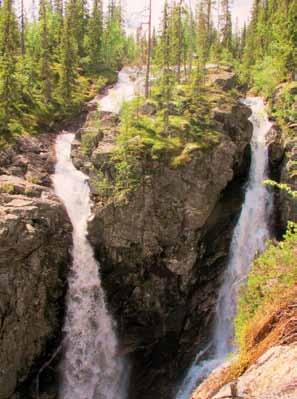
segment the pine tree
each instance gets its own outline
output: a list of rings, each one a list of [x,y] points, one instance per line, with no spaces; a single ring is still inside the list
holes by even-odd
[[[230,0],[221,0],[221,12],[220,16],[221,42],[223,48],[231,52],[232,50],[232,21],[230,7]]]
[[[293,79],[297,80],[297,5],[296,1],[292,1],[290,5],[288,1],[286,1],[286,15],[288,19],[288,41],[290,46],[290,50],[287,59],[287,67]]]
[[[24,0],[21,0],[21,14],[20,19],[21,37],[21,52],[24,57],[25,54],[25,15],[24,4]]]
[[[41,42],[40,67],[40,74],[41,82],[42,94],[45,104],[47,104],[51,101],[52,95],[51,67],[50,66],[50,50],[48,30],[48,5],[47,0],[40,0],[40,16]]]
[[[199,5],[199,8],[197,12],[198,17],[197,26],[197,56],[199,60],[199,68],[200,68],[206,63],[208,55],[209,48],[208,37],[208,20],[207,9],[205,9],[205,5],[202,1]]]
[[[122,10],[120,4],[117,4],[114,0],[110,0],[108,8],[108,15],[107,20],[105,25],[104,38],[104,45],[103,49],[104,59],[105,63],[111,67],[119,68],[121,61],[124,57],[124,52],[125,44],[123,27],[122,14]]]
[[[0,131],[6,134],[10,132],[10,126],[15,120],[19,112],[18,108],[20,101],[19,83],[16,74],[16,68],[19,45],[19,35],[16,18],[13,8],[13,4],[12,0],[4,0],[2,10],[2,28],[3,28],[0,52],[1,57],[0,72]]]
[[[152,27],[152,0],[149,0],[149,10],[148,29],[148,39],[147,54],[146,71],[145,90],[145,97],[147,98],[149,97],[150,81],[150,71],[151,65],[152,45],[152,35],[151,31]]]
[[[215,5],[215,0],[202,0],[202,6],[205,14],[206,22],[206,23],[207,43],[206,41],[207,49],[207,56],[209,56],[209,52],[212,45],[213,29],[213,12]]]
[[[76,41],[76,29],[75,25],[76,19],[77,4],[76,0],[70,0],[66,3],[64,23],[61,41],[60,51],[61,63],[60,86],[60,102],[65,103],[67,109],[72,104],[73,94],[73,90],[75,85],[75,81],[77,74],[76,70],[78,62],[78,45]]]
[[[99,71],[102,64],[102,60],[103,30],[103,17],[102,0],[94,0],[92,11],[92,14],[89,20],[88,30],[87,37],[87,52],[89,59],[89,67],[91,72],[94,73]]]
[[[52,28],[53,42],[52,40],[53,48],[53,53],[57,54],[56,53],[60,46],[63,29],[63,0],[54,0],[53,8],[52,13]]]
[[[163,17],[163,24],[161,41],[162,55],[161,63],[162,73],[162,96],[164,100],[165,107],[164,114],[164,132],[167,133],[169,125],[170,104],[172,89],[172,75],[170,62],[171,56],[170,52],[171,46],[170,39],[169,14],[169,10],[167,0],[165,0],[164,6]]]
[[[88,23],[88,19],[87,0],[75,0],[73,6],[73,33],[75,37],[75,41],[77,45],[78,62],[81,64],[81,61],[85,55],[85,39],[87,32]],[[98,0],[98,7],[99,14],[101,0]],[[95,0],[92,1],[96,2]],[[100,30],[100,24],[99,27]],[[100,41],[100,35],[99,38]]]

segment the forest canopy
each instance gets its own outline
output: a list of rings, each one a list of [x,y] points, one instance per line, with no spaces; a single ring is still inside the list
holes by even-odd
[[[191,8],[188,2],[181,0],[165,0],[159,28],[149,26],[149,30],[142,24],[132,36],[126,35],[124,13],[120,1],[110,0],[106,13],[101,0],[94,0],[90,3],[84,0],[40,0],[35,17],[25,14],[24,0],[3,0],[0,7],[0,141],[4,141],[16,135],[35,132],[79,112],[83,103],[94,96],[105,84],[116,79],[115,72],[127,63],[153,68],[146,73],[148,78],[153,73],[161,78],[162,96],[169,101],[173,88],[183,80],[189,82],[197,94],[203,83],[207,63],[221,63],[231,66],[237,71],[241,82],[267,96],[271,95],[278,83],[296,78],[297,54],[297,2],[293,0],[254,0],[250,23],[241,29],[232,25],[231,0],[200,0]],[[148,86],[145,94],[149,97],[150,91]]]

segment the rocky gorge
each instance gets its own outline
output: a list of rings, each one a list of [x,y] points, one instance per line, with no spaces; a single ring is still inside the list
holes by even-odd
[[[194,149],[189,160],[176,169],[168,164],[166,157],[158,159],[143,158],[140,170],[140,180],[135,190],[122,198],[111,195],[107,198],[99,195],[97,176],[103,177],[112,182],[115,175],[112,156],[116,143],[118,117],[107,113],[100,114],[102,122],[87,152],[83,151],[81,143],[85,129],[78,130],[72,153],[74,164],[90,176],[93,205],[93,216],[88,225],[89,239],[95,251],[110,310],[116,319],[120,345],[119,356],[128,356],[132,366],[129,398],[173,397],[177,382],[196,354],[198,348],[203,348],[212,326],[217,295],[228,256],[233,229],[242,205],[243,189],[249,167],[252,126],[248,119],[251,113],[248,107],[238,102],[230,104],[222,100],[212,111],[212,119],[219,136],[214,145],[201,149]],[[35,377],[42,364],[49,359],[61,342],[61,334],[64,311],[64,300],[71,249],[71,227],[64,207],[53,193],[50,180],[55,160],[53,149],[55,134],[21,140],[0,154],[1,230],[0,271],[1,275],[0,304],[0,399],[9,399],[27,378]],[[270,147],[271,167],[283,182],[291,183],[292,176],[286,174],[287,166],[296,154],[293,143],[278,147],[280,135],[274,135]],[[279,194],[279,201],[289,203],[281,217],[286,220],[294,215],[294,203],[284,194]],[[231,89],[220,75],[225,90]]]
[[[117,118],[107,113],[101,115],[102,125],[87,154],[81,150],[80,142],[85,130],[80,131],[73,146],[74,165],[90,175],[90,184],[93,195],[93,216],[89,224],[89,237],[100,265],[102,280],[111,309],[117,321],[122,354],[129,354],[132,366],[130,398],[172,397],[176,388],[176,382],[193,358],[198,348],[205,344],[212,325],[216,300],[228,254],[232,233],[242,202],[242,189],[249,166],[249,145],[252,133],[252,126],[248,119],[252,112],[244,105],[237,102],[214,108],[212,115],[219,137],[215,145],[204,150],[198,149],[191,152],[191,160],[181,167],[173,168],[166,162],[166,156],[158,160],[142,159],[140,182],[137,189],[122,199],[115,196],[104,198],[98,192],[96,175],[113,181],[115,173],[112,158],[116,145],[117,127]],[[233,74],[224,72],[220,77],[220,85],[232,85]],[[145,107],[143,112],[154,112],[152,107]]]

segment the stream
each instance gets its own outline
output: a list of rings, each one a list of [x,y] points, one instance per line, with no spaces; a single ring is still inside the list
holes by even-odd
[[[217,367],[223,364],[229,355],[236,350],[234,342],[234,323],[236,315],[237,303],[239,290],[246,280],[255,256],[265,250],[265,244],[270,237],[270,231],[269,226],[273,208],[273,199],[263,182],[268,176],[268,151],[266,143],[266,136],[272,126],[265,111],[265,105],[262,99],[254,97],[242,101],[253,111],[250,119],[253,125],[253,135],[251,143],[252,153],[251,164],[244,202],[240,216],[234,231],[230,249],[229,259],[222,286],[219,293],[214,326],[210,341],[206,348],[197,354],[196,358],[189,370],[177,393],[177,399],[189,399],[197,385]],[[199,361],[210,348],[212,348],[212,354],[207,360]]]
[[[71,158],[71,147],[76,135],[69,132],[63,132],[57,137],[56,150],[57,161],[53,180],[55,192],[65,205],[67,211],[73,227],[73,248],[72,252],[73,262],[68,279],[68,288],[64,334],[65,338],[63,359],[60,367],[61,371],[60,399],[125,399],[128,391],[129,368],[127,362],[117,355],[118,345],[114,323],[106,305],[104,292],[100,280],[100,266],[94,257],[93,250],[87,239],[87,224],[91,214],[90,191],[88,181],[88,177],[74,167]],[[141,79],[131,80],[130,76],[134,70],[126,68],[119,73],[119,79],[114,88],[110,89],[107,95],[98,101],[99,110],[118,113],[124,102],[133,98],[138,92]]]

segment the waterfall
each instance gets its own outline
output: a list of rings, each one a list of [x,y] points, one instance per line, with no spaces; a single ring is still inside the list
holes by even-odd
[[[272,197],[263,182],[268,176],[268,150],[266,144],[266,136],[271,127],[271,125],[265,112],[265,106],[262,98],[249,98],[243,101],[252,111],[251,121],[253,125],[253,135],[251,144],[252,150],[252,158],[245,198],[241,213],[233,234],[228,264],[218,299],[214,329],[209,347],[213,347],[213,356],[199,363],[200,353],[195,359],[177,393],[177,399],[188,399],[195,388],[212,370],[223,363],[227,356],[235,350],[234,339],[234,321],[236,314],[237,302],[239,289],[246,280],[254,258],[265,249],[265,243],[270,238],[269,225],[272,212]]]
[[[73,262],[68,283],[67,312],[64,329],[65,337],[65,351],[61,366],[62,372],[62,380],[60,394],[61,399],[111,399],[124,398],[125,386],[124,363],[117,355],[117,341],[112,320],[107,310],[103,291],[98,272],[99,268],[87,239],[87,222],[91,213],[90,206],[90,195],[87,177],[82,173],[75,169],[71,161],[71,145],[74,138],[74,134],[60,134],[57,140],[56,147],[57,161],[55,174],[53,178],[56,194],[63,200],[73,226]]]
[[[73,227],[73,264],[69,275],[66,314],[64,327],[65,343],[65,348],[61,366],[61,378],[60,399],[125,399],[127,395],[128,368],[124,360],[117,356],[118,345],[113,320],[107,309],[104,292],[100,282],[99,266],[94,257],[93,251],[87,239],[87,223],[91,213],[90,191],[88,183],[88,177],[74,167],[71,158],[71,145],[76,135],[69,133],[62,133],[57,137],[56,146],[57,161],[53,180],[55,191],[65,206]],[[124,101],[132,98],[136,93],[136,85],[138,81],[131,81],[130,74],[134,72],[123,70],[119,75],[119,81],[115,87],[109,91],[108,95],[97,103],[102,110],[118,113]]]

